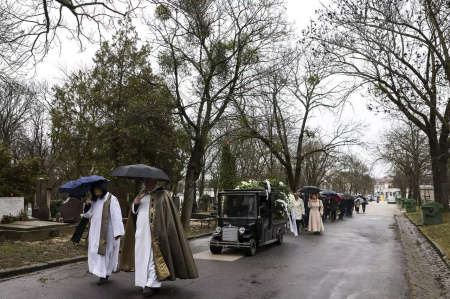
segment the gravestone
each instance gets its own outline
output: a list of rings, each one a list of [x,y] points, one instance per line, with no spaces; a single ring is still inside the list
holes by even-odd
[[[51,189],[48,188],[48,181],[43,178],[39,178],[37,181],[34,208],[32,214],[33,217],[43,221],[48,221],[50,217],[50,211],[49,207],[51,196]]]
[[[22,197],[0,197],[0,219],[1,219],[3,215],[7,215],[18,216],[20,213],[24,208],[24,198]]]
[[[63,222],[68,223],[78,223],[81,218],[80,214],[83,212],[83,205],[80,199],[73,197],[69,197],[66,201],[61,204],[61,217],[63,218]]]
[[[128,203],[127,201],[128,197],[128,193],[126,188],[122,187],[115,187],[117,188],[112,188],[108,191],[117,198],[119,202],[121,208],[122,218],[127,218],[128,216]]]

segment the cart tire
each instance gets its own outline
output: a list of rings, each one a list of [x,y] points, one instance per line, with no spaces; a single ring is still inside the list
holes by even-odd
[[[245,251],[245,255],[248,256],[252,256],[256,253],[256,249],[257,247],[256,243],[254,239],[250,239],[249,242],[250,248],[246,249]]]
[[[280,232],[277,237],[277,242],[275,242],[279,245],[281,245],[283,242],[283,234]]]
[[[210,245],[210,249],[211,253],[216,254],[220,254],[223,248],[222,246],[214,246]]]

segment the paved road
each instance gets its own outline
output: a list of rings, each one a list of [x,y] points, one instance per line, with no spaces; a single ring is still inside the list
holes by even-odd
[[[384,202],[369,204],[365,214],[356,214],[351,218],[325,224],[325,232],[318,236],[308,232],[302,232],[298,238],[289,233],[281,246],[274,244],[258,250],[254,257],[244,257],[241,252],[231,249],[227,249],[217,256],[210,255],[206,238],[190,241],[200,275],[197,280],[178,280],[174,282],[164,282],[161,294],[154,298],[215,298],[219,299],[234,298],[361,298],[408,298],[408,287],[405,277],[405,259],[393,216],[398,210],[396,205],[389,205]],[[134,274],[122,272],[111,276],[109,285],[96,286],[97,278],[86,273],[87,263],[78,263],[2,281],[0,285],[0,298],[128,298],[142,298],[141,289],[133,286]]]

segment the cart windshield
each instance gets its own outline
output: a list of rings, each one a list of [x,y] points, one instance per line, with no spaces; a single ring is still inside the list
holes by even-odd
[[[221,213],[220,217],[257,217],[257,207],[256,198],[255,194],[243,195],[238,195],[234,194],[232,195],[228,194],[226,195],[221,195],[220,199],[221,209]]]

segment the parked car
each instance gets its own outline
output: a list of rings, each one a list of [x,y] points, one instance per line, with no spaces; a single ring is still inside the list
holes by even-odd
[[[389,204],[393,203],[394,205],[396,202],[395,197],[393,196],[388,196],[387,204],[388,203]]]
[[[275,201],[280,198],[276,192],[266,193],[266,190],[228,190],[223,192],[219,192],[218,205],[218,226],[209,243],[210,251],[214,254],[220,254],[224,247],[229,247],[243,249],[246,255],[251,256],[255,254],[257,248],[272,243],[282,244],[286,228],[287,219],[284,215],[279,213],[279,204]]]

